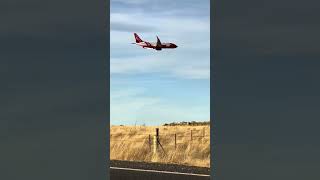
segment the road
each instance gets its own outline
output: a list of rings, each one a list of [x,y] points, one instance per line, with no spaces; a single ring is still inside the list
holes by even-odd
[[[141,164],[129,162],[113,163],[111,161],[110,174],[110,179],[113,180],[211,180],[207,169],[195,169],[193,166],[192,171],[190,168],[186,169],[185,166],[174,166],[168,165],[161,165],[161,169],[159,164],[155,165],[146,163]],[[121,166],[119,167],[113,165],[115,165]],[[127,167],[131,165],[133,167]],[[140,168],[145,167],[147,168]]]
[[[115,167],[111,167],[110,170],[110,174],[111,180],[210,180],[210,176],[209,175],[197,174],[192,174],[175,172],[161,171],[148,170],[136,169],[121,168]]]

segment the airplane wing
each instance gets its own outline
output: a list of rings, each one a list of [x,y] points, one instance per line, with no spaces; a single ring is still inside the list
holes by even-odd
[[[157,47],[161,47],[161,42],[159,38],[158,37],[157,35],[157,41],[156,45]]]

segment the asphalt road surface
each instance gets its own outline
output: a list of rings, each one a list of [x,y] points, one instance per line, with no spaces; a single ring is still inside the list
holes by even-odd
[[[174,165],[159,164],[151,163],[142,163],[122,161],[111,161],[110,168],[110,176],[111,180],[210,180],[210,172],[209,168],[203,168],[193,167]]]

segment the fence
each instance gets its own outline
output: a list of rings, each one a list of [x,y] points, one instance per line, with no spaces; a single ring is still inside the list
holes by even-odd
[[[143,133],[139,134],[140,133],[124,133],[110,134],[110,142],[114,144],[115,143],[119,143],[132,142],[136,143],[141,142],[143,143],[143,146],[150,146],[148,147],[150,151],[155,153],[160,147],[165,154],[166,150],[166,149],[170,149],[174,147],[174,149],[177,149],[179,145],[185,144],[187,143],[191,144],[195,142],[198,144],[205,143],[210,140],[210,134],[207,133],[204,128],[201,130],[189,130],[188,132],[180,133],[167,133],[161,134],[159,130],[159,128],[156,128],[154,134]],[[129,135],[130,138],[128,138]]]

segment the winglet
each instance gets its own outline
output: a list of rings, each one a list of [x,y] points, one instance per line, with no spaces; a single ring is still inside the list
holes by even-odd
[[[159,36],[156,36],[157,38],[157,46],[161,46],[161,42],[159,38],[158,37]]]

